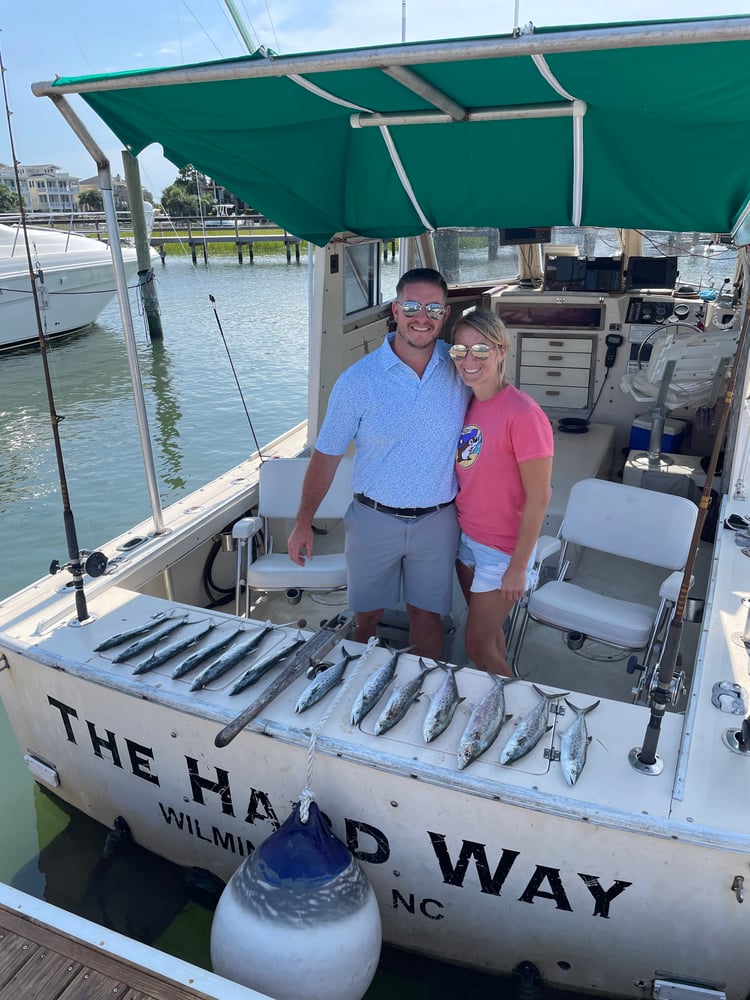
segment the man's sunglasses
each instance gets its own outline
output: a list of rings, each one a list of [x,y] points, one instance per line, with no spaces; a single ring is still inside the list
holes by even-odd
[[[423,308],[428,318],[435,321],[443,318],[446,312],[446,306],[436,302],[432,302],[425,304],[415,301],[410,300],[396,303],[404,316],[408,318],[412,318],[418,316]]]
[[[456,344],[452,345],[449,349],[449,355],[456,360],[461,360],[465,358],[470,351],[472,356],[475,360],[485,360],[489,358],[492,350],[492,346],[482,343],[478,343],[468,347],[464,345]]]

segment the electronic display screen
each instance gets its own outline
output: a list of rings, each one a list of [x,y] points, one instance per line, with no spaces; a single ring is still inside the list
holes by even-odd
[[[551,227],[541,227],[539,228],[507,228],[498,230],[499,244],[503,246],[522,245],[538,243],[551,243]]]
[[[626,271],[626,290],[643,289],[673,289],[677,279],[677,256],[634,256],[629,258]]]

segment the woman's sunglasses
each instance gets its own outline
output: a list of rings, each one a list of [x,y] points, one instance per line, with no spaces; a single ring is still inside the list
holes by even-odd
[[[446,312],[446,306],[436,302],[432,302],[425,304],[416,301],[410,300],[396,303],[404,316],[408,318],[412,318],[418,316],[423,308],[427,316],[430,320],[439,320],[443,318]]]
[[[461,360],[465,358],[470,351],[472,356],[475,360],[484,360],[488,359],[493,348],[489,345],[480,343],[468,346],[457,344],[452,345],[449,349],[449,353],[450,357],[456,360]]]

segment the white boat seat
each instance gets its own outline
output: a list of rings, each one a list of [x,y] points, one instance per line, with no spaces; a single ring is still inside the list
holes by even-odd
[[[679,595],[698,511],[696,506],[686,498],[597,479],[585,479],[575,484],[571,490],[559,534],[561,543],[557,579],[537,584],[521,603],[517,632],[510,643],[514,671],[518,674],[521,649],[529,620],[566,632],[576,632],[609,645],[630,650],[645,650],[644,666],[648,665],[652,655],[660,656],[666,626],[671,618]],[[571,583],[565,578],[570,566],[566,554],[569,544],[672,571],[657,586],[653,584],[653,605],[626,600],[617,595],[617,559],[612,562],[612,593],[602,593],[587,586],[584,578]],[[585,572],[585,560],[581,560],[581,577]],[[648,599],[648,588],[644,587],[643,598]],[[548,554],[544,546],[539,556]]]
[[[274,541],[270,531],[271,519],[294,520],[299,506],[303,482],[309,463],[307,458],[278,458],[264,461],[259,470],[259,488],[258,517],[243,518],[232,527],[237,546],[236,613],[249,615],[251,591],[312,590],[326,592],[345,588],[347,580],[345,552],[316,553],[301,566],[293,562],[286,552],[273,552]],[[352,457],[343,457],[338,466],[334,478],[315,515],[318,520],[337,520],[343,517],[352,500],[351,474],[352,470]],[[254,555],[254,538],[263,528],[263,552]]]
[[[329,554],[317,554],[303,566],[296,565],[286,553],[270,553],[259,557],[250,564],[246,577],[248,585],[252,588],[269,591],[296,588],[307,590],[334,590],[346,585],[346,565],[344,552]]]
[[[529,599],[529,613],[534,620],[567,631],[575,631],[610,644],[638,650],[646,645],[655,616],[655,608],[592,592],[571,583],[560,581],[551,581],[534,592]]]

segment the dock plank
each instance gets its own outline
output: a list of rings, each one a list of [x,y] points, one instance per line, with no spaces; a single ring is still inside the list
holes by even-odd
[[[112,933],[100,927],[101,941],[94,938],[87,940],[67,932],[63,926],[52,924],[0,902],[0,1000],[100,1000],[104,997],[116,997],[120,1000],[210,1000],[222,994],[204,992],[186,983],[173,979],[109,949],[108,942]],[[221,980],[227,987],[226,996],[261,997],[258,993]],[[202,970],[196,970],[197,975],[206,975]]]

